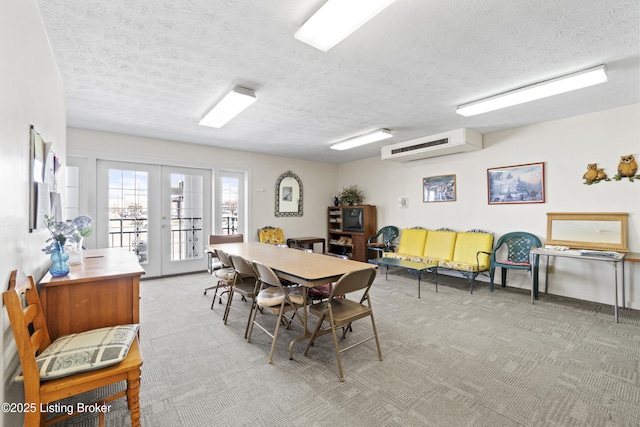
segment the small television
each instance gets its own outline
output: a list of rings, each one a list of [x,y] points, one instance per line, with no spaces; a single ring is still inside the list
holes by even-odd
[[[342,226],[343,231],[358,232],[364,232],[364,208],[344,208],[342,212],[343,228]]]

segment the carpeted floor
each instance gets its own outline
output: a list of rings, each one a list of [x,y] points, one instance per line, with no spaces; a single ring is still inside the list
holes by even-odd
[[[423,284],[421,300],[417,298],[416,278],[396,269],[386,281],[381,273],[372,287],[372,302],[385,360],[378,361],[374,340],[343,353],[346,382],[339,382],[331,335],[323,336],[305,358],[303,342],[294,347],[294,360],[288,360],[288,342],[302,332],[299,328],[282,329],[272,366],[267,361],[271,338],[255,329],[251,344],[243,339],[246,319],[233,311],[226,327],[222,322],[222,305],[210,311],[211,295],[203,295],[203,289],[214,280],[206,273],[142,281],[141,288],[141,344],[145,358],[140,396],[143,426],[471,426],[640,426],[640,311],[620,310],[620,324],[613,323],[613,306],[544,295],[532,306],[527,291],[499,288],[489,294],[487,283],[478,282],[473,295],[469,294],[466,280],[442,276],[438,294],[429,278]],[[107,427],[131,425],[125,399],[119,399],[107,415]],[[371,332],[369,320],[358,321],[346,341],[354,343]],[[97,426],[97,417],[81,416],[65,424],[69,426]],[[248,310],[250,304],[236,300],[234,306]],[[263,321],[272,321],[275,317],[261,314]]]

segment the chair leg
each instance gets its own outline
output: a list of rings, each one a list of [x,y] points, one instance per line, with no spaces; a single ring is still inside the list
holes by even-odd
[[[373,314],[373,312],[371,312],[370,316],[371,318],[372,326],[377,347],[379,359],[381,362],[383,359],[377,331]]]
[[[141,371],[138,369],[129,373],[129,377],[127,380],[127,401],[129,409],[131,413],[131,423],[132,427],[140,427],[140,404],[139,400],[140,384],[140,377]]]
[[[280,310],[277,323],[276,322],[276,327],[275,331],[273,335],[273,339],[271,348],[268,361],[269,364],[273,364],[272,359],[275,349],[278,334],[284,310],[284,302]]]
[[[246,327],[245,330],[244,338],[247,339],[249,329],[254,311],[257,311],[258,309],[255,302],[255,296],[251,303],[251,306]]]
[[[502,287],[506,287],[507,275],[507,268],[502,267],[501,269],[502,277],[502,281],[501,285]]]
[[[345,380],[344,376],[341,362],[340,349],[338,344],[337,333],[336,335],[335,325],[332,316],[330,312],[330,320],[332,333],[336,355],[339,372],[339,378],[341,382],[344,382]]]
[[[257,305],[256,303],[256,308],[254,309],[252,318],[250,318],[248,333],[247,338],[247,342],[250,342],[251,337],[255,321],[257,313],[259,310]]]
[[[493,292],[494,280],[495,271],[495,267],[491,267],[489,272],[490,278],[490,292]]]
[[[319,319],[315,329],[314,330],[305,349],[304,355],[306,356],[310,347],[314,342],[320,328],[325,318],[325,314],[323,313]]]
[[[231,287],[228,293],[228,296],[223,317],[223,321],[226,326],[227,322],[227,321],[231,306],[233,296],[235,293],[233,289],[233,287]]]
[[[213,286],[212,288],[215,289],[213,298],[212,303],[210,309],[212,309],[213,310],[216,298],[217,298],[217,294],[219,286],[219,281],[214,288]],[[205,293],[206,295],[206,291],[205,289]]]

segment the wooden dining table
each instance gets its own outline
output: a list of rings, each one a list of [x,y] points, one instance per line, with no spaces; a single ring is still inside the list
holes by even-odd
[[[240,243],[225,243],[208,245],[206,250],[211,252],[215,249],[220,249],[226,253],[243,257],[250,262],[256,261],[271,268],[278,277],[302,285],[305,299],[307,295],[307,289],[336,281],[345,274],[356,271],[375,268],[371,264],[285,247],[256,242],[244,242]],[[293,359],[293,348],[296,343],[310,337],[311,333],[308,329],[307,311],[305,306],[303,313],[303,335],[291,341],[289,352],[290,359]]]

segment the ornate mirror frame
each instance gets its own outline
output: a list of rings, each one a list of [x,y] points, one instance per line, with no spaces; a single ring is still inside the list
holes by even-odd
[[[291,171],[288,171],[279,176],[276,182],[275,189],[275,208],[274,213],[275,217],[290,217],[303,216],[303,186],[299,177]]]
[[[547,236],[545,244],[564,246],[575,249],[605,250],[607,251],[628,252],[627,241],[627,227],[628,213],[547,213]]]

